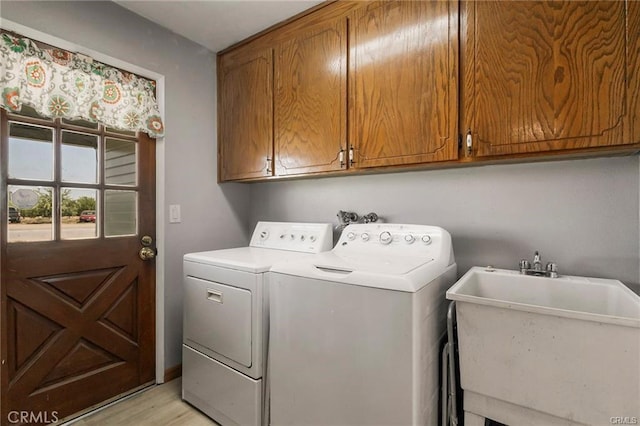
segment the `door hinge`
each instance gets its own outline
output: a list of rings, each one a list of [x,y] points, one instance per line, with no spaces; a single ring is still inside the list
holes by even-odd
[[[267,164],[266,173],[267,175],[271,175],[272,173],[271,167],[271,163],[272,159],[267,157],[266,160]]]

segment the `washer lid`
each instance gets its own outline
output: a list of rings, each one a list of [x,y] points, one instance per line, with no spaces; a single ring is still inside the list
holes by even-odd
[[[277,262],[287,262],[291,260],[303,259],[313,254],[292,251],[260,248],[252,247],[241,247],[236,248],[193,253],[184,255],[184,261],[192,262],[231,269],[254,273],[261,273],[269,271],[272,265]]]
[[[301,277],[361,286],[408,292],[415,292],[443,274],[449,267],[455,267],[455,263],[450,266],[440,260],[422,257],[394,256],[368,256],[352,253],[348,255],[343,254],[336,254],[335,251],[322,253],[295,262],[281,263],[274,264],[271,269],[271,273]],[[275,281],[279,280],[276,276]]]
[[[313,262],[316,267],[322,269],[339,269],[353,271],[362,271],[376,274],[389,275],[404,275],[421,266],[433,261],[432,258],[404,256],[373,256],[361,253],[341,253],[334,251],[329,253],[324,253],[315,257]]]

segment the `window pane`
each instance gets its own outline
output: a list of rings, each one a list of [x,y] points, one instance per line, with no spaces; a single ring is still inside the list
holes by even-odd
[[[66,119],[62,119],[62,122],[65,124],[77,126],[84,127],[91,129],[98,129],[98,123],[96,123],[86,120],[80,119],[70,120]]]
[[[53,180],[53,129],[11,122],[9,125],[9,156],[8,160],[9,164],[8,170],[10,178],[37,180]]]
[[[105,236],[112,236],[135,235],[137,232],[137,193],[133,191],[106,190],[104,194],[104,228]]]
[[[136,142],[107,138],[105,146],[105,183],[111,185],[119,185],[136,186],[136,171],[137,167],[136,156]]]
[[[53,209],[52,202],[53,187],[20,186],[8,185],[8,191],[9,196],[8,203],[8,214],[9,218],[8,231],[8,242],[47,241],[53,240],[53,234],[52,213]]]
[[[97,136],[65,131],[62,134],[62,180],[66,182],[91,183],[97,183],[98,145],[98,140]]]
[[[61,195],[61,239],[77,239],[96,238],[98,235],[96,208],[97,204],[97,190],[87,189],[63,188]]]

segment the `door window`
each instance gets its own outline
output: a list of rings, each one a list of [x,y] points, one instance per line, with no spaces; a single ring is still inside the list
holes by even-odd
[[[8,242],[51,241],[55,238],[53,230],[53,204],[52,195],[54,192],[54,188],[50,186],[16,185],[8,185],[8,192],[10,200],[9,209],[14,211],[13,217],[9,217],[7,240]],[[22,206],[27,208],[14,207],[16,206]]]
[[[137,234],[137,193],[134,191],[110,190],[105,190],[105,200],[104,204],[105,208],[105,236],[109,237],[118,236],[134,235]]]
[[[106,138],[106,142],[104,168],[105,180],[107,184],[114,185],[135,186],[137,182],[136,179],[136,143],[131,141],[111,138]]]
[[[13,212],[8,221],[8,243],[106,238],[137,235],[138,231],[139,188],[138,177],[138,142],[136,133],[116,130],[85,120],[49,119],[39,116],[32,108],[24,106],[20,113],[7,114],[8,122],[8,187],[6,204]]]
[[[61,232],[61,239],[73,239],[98,238],[98,231],[96,211],[96,207],[98,199],[98,190],[94,189],[70,188],[64,188],[60,194],[61,218],[60,224]]]
[[[84,134],[62,130],[61,156],[62,168],[62,181],[66,182],[85,183],[94,184],[98,183],[98,135]]]
[[[54,130],[55,129],[16,122],[9,122],[9,152],[8,177],[23,180],[40,180],[53,181],[54,150],[53,141]]]

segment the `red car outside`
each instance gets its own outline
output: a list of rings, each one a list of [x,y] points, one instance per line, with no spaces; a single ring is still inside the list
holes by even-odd
[[[96,222],[96,212],[92,210],[84,210],[86,211],[82,211],[79,217],[79,222]]]

